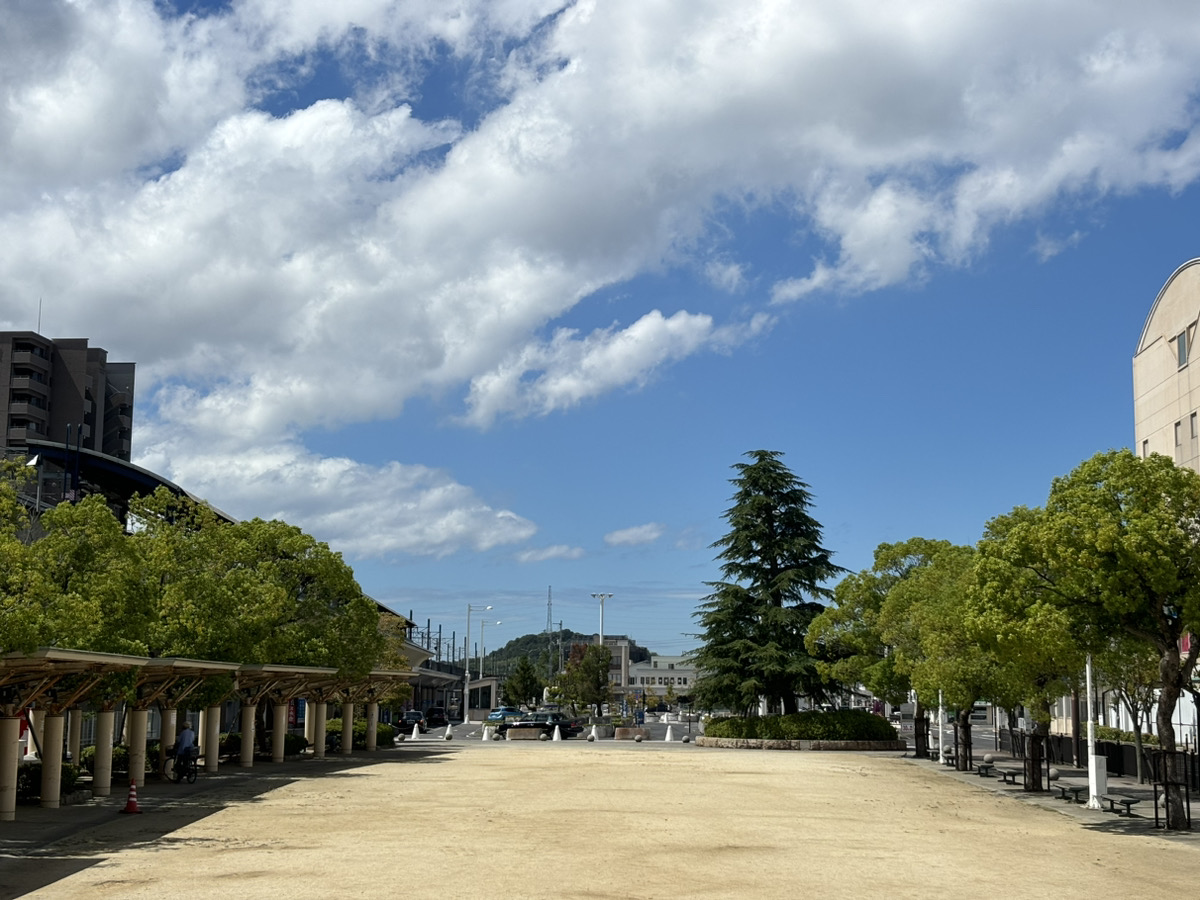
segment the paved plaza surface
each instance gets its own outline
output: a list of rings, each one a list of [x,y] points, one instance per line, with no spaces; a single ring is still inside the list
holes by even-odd
[[[900,754],[720,750],[679,743],[441,741],[432,737],[370,755],[258,765],[249,770],[228,766],[190,786],[152,782],[138,792],[141,815],[120,815],[125,795],[54,810],[19,806],[16,822],[0,824],[0,897],[79,898],[348,898],[392,895],[438,898],[577,897],[864,897],[994,896],[1067,898],[1130,892],[1138,884],[1157,893],[1191,892],[1200,868],[1200,832],[1168,835],[1153,828],[1152,808],[1132,820],[1039,796]]]

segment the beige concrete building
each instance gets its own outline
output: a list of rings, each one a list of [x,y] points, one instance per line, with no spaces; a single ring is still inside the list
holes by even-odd
[[[1192,259],[1178,268],[1159,292],[1145,323],[1133,361],[1135,450],[1142,457],[1157,453],[1173,458],[1176,463],[1200,471],[1200,353],[1196,353],[1197,325],[1200,320],[1200,259]]]

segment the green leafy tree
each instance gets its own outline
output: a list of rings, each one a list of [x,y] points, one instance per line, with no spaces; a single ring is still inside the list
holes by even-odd
[[[735,465],[733,505],[724,514],[731,530],[712,546],[721,550],[723,581],[708,584],[712,591],[702,602],[696,616],[702,627],[701,646],[691,657],[701,671],[695,691],[696,701],[705,708],[726,708],[748,714],[762,698],[785,712],[796,712],[798,695],[823,700],[826,685],[804,643],[807,627],[823,607],[818,601],[830,596],[823,583],[844,571],[833,563],[831,553],[821,545],[821,525],[809,514],[812,498],[807,485],[794,476],[781,461],[779,452],[760,450],[745,454],[753,461]]]
[[[1161,749],[1172,753],[1177,747],[1172,719],[1180,696],[1195,670],[1200,643],[1193,643],[1185,654],[1180,649],[1185,634],[1200,632],[1200,580],[1194,576],[1200,563],[1200,475],[1156,454],[1142,460],[1127,450],[1099,453],[1053,483],[1045,509],[1026,528],[1013,532],[1005,543],[1008,562],[1027,573],[1026,585],[1048,603],[1070,608],[1082,634],[1084,650],[1103,651],[1112,635],[1122,634],[1155,647],[1159,673],[1156,721]],[[1183,793],[1174,786],[1167,791],[1167,825],[1175,830],[1187,826]]]
[[[537,704],[537,700],[542,694],[544,682],[528,655],[523,655],[517,661],[512,671],[505,680],[503,689],[505,702],[515,706],[525,705],[532,710]]]
[[[101,495],[91,495],[77,503],[63,503],[40,517],[45,535],[30,545],[29,555],[39,572],[45,619],[43,641],[65,647],[139,655],[147,652],[152,623],[156,613],[154,590],[137,544],[131,540]]]
[[[990,698],[996,686],[997,669],[994,657],[981,648],[967,618],[967,599],[973,573],[975,549],[946,542],[915,539],[892,547],[893,563],[906,565],[905,575],[890,587],[878,618],[882,640],[894,650],[896,671],[908,677],[918,696],[931,706],[940,697],[955,714],[958,767],[969,768],[973,756],[970,715],[976,701]]]
[[[1032,721],[1025,791],[1042,791],[1042,763],[1050,726],[1053,701],[1074,689],[1085,662],[1081,642],[1087,624],[1076,616],[1077,608],[1047,601],[1033,581],[1035,575],[1026,567],[1013,565],[1014,555],[1029,547],[1024,537],[1037,531],[1044,511],[1019,507],[990,521],[978,546],[974,588],[968,620],[982,648],[991,653],[997,663],[997,677],[992,696],[1010,709],[1020,701],[1029,711]]]
[[[1139,782],[1147,780],[1143,739],[1144,727],[1153,715],[1159,681],[1159,653],[1150,643],[1132,640],[1128,635],[1117,635],[1111,639],[1107,647],[1095,656],[1095,671],[1099,681],[1110,688],[1131,718],[1137,752],[1137,770]]]
[[[559,681],[563,694],[572,705],[585,705],[594,707],[596,714],[601,715],[603,705],[611,700],[611,683],[609,679],[611,652],[609,648],[593,644],[573,644],[564,672]]]
[[[159,615],[152,648],[160,654],[245,662],[327,666],[355,676],[367,673],[383,658],[386,647],[377,605],[364,595],[341,556],[299,529],[282,522],[256,519],[233,524],[219,520],[208,507],[160,490],[135,502],[132,509],[140,527],[137,536],[159,589]]]
[[[818,615],[810,625],[806,638],[806,648],[817,660],[818,669],[826,679],[847,685],[861,684],[875,696],[893,705],[901,704],[909,698],[912,685],[908,675],[898,669],[896,648],[884,640],[880,618],[890,590],[915,570],[928,563],[933,554],[949,546],[945,543],[914,538],[900,544],[881,543],[875,550],[873,568],[848,575],[834,589],[833,604]],[[914,715],[914,734],[916,754],[923,757],[928,755],[928,738],[925,699],[918,694]],[[909,639],[910,656],[917,651],[914,640]]]

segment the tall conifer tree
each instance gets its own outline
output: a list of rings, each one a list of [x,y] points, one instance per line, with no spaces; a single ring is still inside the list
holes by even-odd
[[[780,461],[780,452],[760,450],[745,454],[752,461],[735,465],[733,505],[723,514],[731,530],[711,546],[719,549],[724,581],[708,583],[713,592],[705,597],[696,616],[703,628],[702,645],[692,656],[702,672],[695,691],[697,703],[708,708],[723,707],[747,713],[756,707],[761,697],[785,712],[796,712],[798,695],[822,700],[824,684],[803,642],[809,624],[824,607],[820,602],[831,594],[823,583],[845,571],[831,561],[832,553],[822,546],[821,525],[808,513],[813,499],[808,487]]]

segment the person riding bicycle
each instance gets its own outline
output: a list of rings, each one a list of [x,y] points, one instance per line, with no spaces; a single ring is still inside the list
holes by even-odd
[[[196,735],[191,725],[190,721],[184,721],[182,728],[176,739],[175,748],[177,757],[188,755],[195,755],[195,741]]]
[[[182,729],[178,735],[173,749],[175,758],[174,767],[175,780],[179,781],[188,769],[194,769],[198,755],[198,749],[195,743],[195,733],[192,729],[190,721],[184,721]],[[189,773],[189,781],[194,781],[194,774]]]

